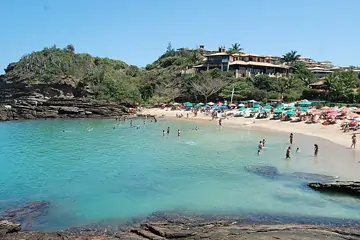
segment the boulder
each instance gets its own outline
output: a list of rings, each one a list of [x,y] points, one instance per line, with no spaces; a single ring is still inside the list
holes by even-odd
[[[58,109],[58,113],[61,114],[77,114],[79,112],[79,108],[75,107],[61,107]]]
[[[344,194],[353,196],[360,197],[360,182],[354,181],[337,181],[333,182],[323,182],[309,183],[308,186],[313,189],[321,192],[336,193]]]
[[[1,222],[0,220],[0,237],[6,235],[4,234],[10,233],[17,232],[21,230],[21,224],[11,222],[6,220],[2,220]]]
[[[30,220],[38,217],[44,214],[49,206],[50,204],[49,202],[45,201],[35,201],[31,202],[25,203],[8,209],[4,211],[4,215],[0,216],[6,220],[17,222],[19,221],[22,222],[25,220]]]

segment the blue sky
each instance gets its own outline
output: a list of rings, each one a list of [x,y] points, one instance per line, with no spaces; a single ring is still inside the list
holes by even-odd
[[[87,52],[93,55],[120,59],[132,64],[142,66],[152,62],[166,50],[167,45],[170,41],[174,48],[185,47],[194,47],[203,43],[207,49],[216,49],[220,44],[228,47],[235,42],[240,43],[246,52],[260,54],[281,55],[290,50],[297,50],[301,55],[320,60],[329,60],[338,65],[360,65],[360,0],[303,0],[299,1],[283,0],[254,0],[250,1],[228,0],[224,2],[212,0],[184,0],[180,1],[170,0],[108,0],[104,1],[86,0],[37,0],[33,1],[19,0],[3,0],[1,4],[0,25],[2,33],[0,39],[0,73],[9,62],[16,61],[25,54],[55,44],[59,47],[64,47],[68,44],[73,44],[78,52]]]

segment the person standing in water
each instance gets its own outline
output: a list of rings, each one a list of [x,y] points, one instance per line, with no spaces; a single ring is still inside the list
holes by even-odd
[[[180,137],[181,133],[180,129],[178,129],[178,137]]]
[[[257,154],[260,155],[261,154],[261,150],[259,149],[258,148]]]
[[[165,136],[165,130],[161,131],[163,132],[163,136]]]
[[[290,144],[293,144],[293,133],[291,133],[289,138],[290,142]]]
[[[168,127],[167,130],[167,134],[171,133],[170,132],[170,127]]]
[[[357,140],[356,137],[356,136],[354,133],[351,138],[352,139],[352,143],[350,148],[354,148],[355,150]]]
[[[290,159],[291,157],[290,158],[291,147],[289,146],[286,152],[286,159]]]
[[[265,146],[265,144],[266,140],[264,138],[262,141],[262,145]]]
[[[318,149],[319,149],[317,144],[314,144],[314,156],[317,156],[318,154]]]
[[[130,127],[133,127],[133,121],[131,119],[130,123]]]
[[[263,143],[264,142],[260,141],[258,147],[260,150],[263,148]]]

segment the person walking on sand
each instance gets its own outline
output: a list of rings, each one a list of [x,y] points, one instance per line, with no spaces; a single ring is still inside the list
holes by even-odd
[[[290,137],[289,138],[290,144],[293,144],[293,133],[290,133]]]
[[[289,146],[286,152],[286,159],[290,159],[291,157],[290,158],[291,147]]]
[[[357,140],[356,137],[356,136],[354,133],[351,138],[352,139],[352,143],[350,148],[354,148],[355,150]]]
[[[317,144],[314,144],[314,156],[317,156],[318,154],[318,152],[319,148]]]
[[[219,126],[222,126],[222,119],[220,117],[219,122]]]

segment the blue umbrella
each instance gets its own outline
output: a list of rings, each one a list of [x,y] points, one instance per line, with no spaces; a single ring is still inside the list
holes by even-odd
[[[248,108],[242,107],[237,109],[240,111],[244,111]]]
[[[203,107],[208,108],[212,108],[207,104]]]
[[[219,108],[223,109],[227,109],[229,107],[225,105],[223,105]]]
[[[295,111],[290,111],[292,110],[288,111],[284,114],[289,115],[295,115]]]
[[[307,101],[303,101],[298,104],[300,105],[311,105],[311,102]]]
[[[300,111],[304,111],[305,112],[309,110],[309,108],[307,107],[300,107],[299,109]]]
[[[193,104],[189,102],[185,102],[184,105],[187,107],[192,107],[193,105]]]

